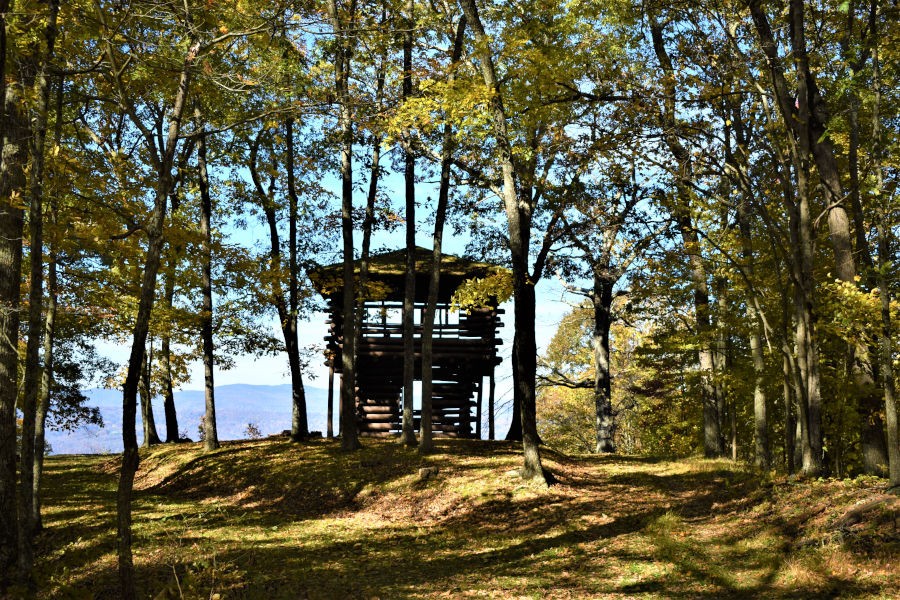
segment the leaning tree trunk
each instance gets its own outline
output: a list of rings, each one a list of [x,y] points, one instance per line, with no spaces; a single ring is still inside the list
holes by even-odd
[[[300,359],[297,322],[291,307],[297,305],[296,297],[291,305],[286,299],[280,277],[270,277],[270,293],[277,312],[287,355],[292,382],[292,441],[299,441],[307,437],[305,389],[302,378],[302,367]],[[270,248],[270,269],[276,273],[281,273],[282,257],[275,202],[272,196],[273,186],[269,187],[268,194],[264,188],[259,172],[258,153],[263,133],[261,131],[251,146],[248,167],[258,198],[269,228]],[[293,144],[292,127],[289,127],[290,136],[288,153],[293,157]],[[296,248],[296,229],[289,235],[290,244]],[[290,261],[296,274],[297,263],[295,255]],[[292,212],[296,214],[296,200],[292,200],[294,207]],[[294,185],[291,177],[290,188]],[[288,161],[293,166],[293,158]],[[289,295],[291,287],[296,282],[289,285]]]
[[[150,148],[159,150],[157,178],[153,209],[147,224],[148,246],[141,283],[138,308],[132,335],[132,344],[123,392],[123,458],[117,494],[118,548],[118,567],[120,586],[120,595],[123,600],[133,600],[136,596],[132,547],[132,524],[131,503],[134,477],[139,465],[139,455],[135,430],[137,391],[155,296],[156,281],[165,242],[163,232],[168,198],[174,183],[172,170],[180,132],[180,126],[188,93],[193,64],[199,51],[199,43],[193,40],[186,54],[169,122],[164,148],[158,148],[152,133],[145,127],[128,101],[121,80],[115,79],[121,105],[127,108],[132,122],[142,131]],[[107,40],[105,54],[113,79],[121,73],[112,44]],[[108,29],[99,7],[96,12],[102,25]]]

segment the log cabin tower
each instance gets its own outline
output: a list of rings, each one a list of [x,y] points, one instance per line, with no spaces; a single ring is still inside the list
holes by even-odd
[[[501,361],[496,349],[502,342],[497,333],[502,312],[495,304],[470,311],[451,311],[451,297],[459,285],[469,279],[495,273],[499,267],[450,255],[443,255],[433,338],[433,430],[435,435],[470,438],[480,438],[483,400],[487,400],[489,419],[493,419],[494,391],[494,369]],[[399,434],[401,429],[404,348],[402,330],[402,308],[405,286],[406,249],[370,256],[368,282],[356,305],[361,314],[361,326],[357,356],[356,407],[360,434],[369,436]],[[311,269],[310,277],[314,286],[327,302],[330,326],[325,353],[330,382],[329,389],[333,389],[333,374],[342,372],[341,353],[343,342],[343,262]],[[428,286],[433,259],[432,249],[416,247],[416,286],[414,322],[415,379],[421,380],[422,324],[427,302]],[[415,430],[419,429],[419,411],[415,410]],[[360,273],[360,261],[355,262],[355,273]]]

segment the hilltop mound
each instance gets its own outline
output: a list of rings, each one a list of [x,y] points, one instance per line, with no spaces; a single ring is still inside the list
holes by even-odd
[[[560,482],[549,488],[527,484],[512,473],[521,460],[517,444],[441,439],[437,453],[424,458],[392,441],[366,440],[363,451],[345,454],[334,441],[319,440],[297,445],[279,439],[230,443],[207,455],[196,445],[161,446],[144,453],[135,487],[135,557],[140,584],[147,597],[294,598],[517,597],[822,597],[897,597],[900,593],[895,577],[900,539],[900,500],[886,493],[884,480],[793,482],[782,479],[760,483],[756,475],[726,461],[668,461],[630,457],[566,457],[547,450],[544,461]],[[59,457],[48,460],[44,555],[39,567],[44,597],[115,597],[114,501],[117,458]]]

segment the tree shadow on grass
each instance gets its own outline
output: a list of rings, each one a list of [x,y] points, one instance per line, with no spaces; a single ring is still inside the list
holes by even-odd
[[[429,481],[417,494],[438,500],[443,489],[440,478],[506,470],[519,453],[514,444],[493,443],[477,449],[502,459],[486,468],[461,444],[439,444],[439,455],[425,459],[399,445],[373,444],[359,454],[342,454],[334,443],[313,443],[303,449],[300,465],[290,463],[291,453],[234,449],[218,475],[206,467],[219,463],[199,457],[178,477],[136,495],[136,564],[139,586],[151,597],[176,581],[195,583],[198,597],[216,591],[229,598],[388,598],[477,595],[588,597],[648,596],[674,598],[816,597],[845,589],[861,595],[882,590],[819,569],[817,587],[809,593],[777,583],[797,534],[797,523],[776,517],[731,523],[726,517],[759,492],[751,477],[711,464],[710,470],[686,473],[649,473],[643,468],[657,463],[620,457],[582,459],[549,454],[561,483],[550,490],[532,490],[513,479],[487,489],[490,494],[465,498],[446,511],[418,519],[382,520],[359,496],[370,483],[380,490],[394,486],[384,499],[399,498],[418,466],[437,464],[450,457],[436,481]],[[100,598],[116,598],[117,590],[114,566],[73,575],[57,597],[66,597],[66,589]],[[78,563],[110,556],[110,539],[100,532],[101,517],[92,515],[68,535],[101,537],[86,544]],[[257,489],[245,498],[208,495],[230,477]],[[97,488],[107,512],[114,506],[115,477]],[[302,510],[286,505],[291,497],[284,484],[301,491]],[[620,462],[638,469],[625,473],[603,471]],[[166,542],[142,543],[144,535],[166,535]],[[59,515],[78,518],[74,504],[67,504]],[[726,520],[726,526],[701,530],[713,518]],[[164,504],[171,528],[155,512]],[[89,484],[89,476],[80,474],[71,486]],[[772,543],[747,544],[770,535]],[[256,528],[248,539],[244,525]]]

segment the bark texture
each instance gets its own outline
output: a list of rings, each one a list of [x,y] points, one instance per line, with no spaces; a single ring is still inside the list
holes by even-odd
[[[3,93],[2,128],[2,156],[0,160],[0,591],[5,587],[5,576],[17,559],[18,538],[16,484],[16,427],[15,412],[18,387],[18,347],[20,316],[20,292],[24,215],[20,203],[27,193],[26,169],[30,131],[23,107],[24,86],[19,73],[4,74],[2,88]],[[6,9],[2,11],[2,59],[6,66],[6,14],[10,3],[4,2]]]
[[[529,246],[531,237],[532,199],[520,197],[502,91],[491,51],[491,43],[482,23],[474,0],[460,0],[460,5],[477,43],[476,50],[484,83],[493,93],[490,105],[498,157],[502,175],[502,186],[499,190],[506,210],[513,276],[514,318],[515,329],[514,352],[514,383],[521,415],[524,464],[521,472],[524,479],[536,479],[546,482],[547,478],[542,465],[539,448],[540,441],[536,427],[536,404],[535,381],[536,373],[535,304],[535,284],[528,271]]]
[[[349,35],[344,26],[343,16],[336,0],[331,0],[327,6],[334,34],[338,41],[335,50],[335,81],[339,107],[339,122],[341,145],[341,195],[342,199],[341,222],[343,245],[343,333],[341,395],[341,445],[344,450],[351,451],[360,448],[356,410],[355,370],[356,361],[356,287],[354,279],[353,220],[353,173],[352,166],[353,144],[353,127],[349,88],[349,71],[351,55]]]
[[[415,258],[416,247],[415,238],[415,156],[408,146],[404,151],[404,171],[406,263],[405,284],[402,318],[404,352],[403,357],[403,403],[401,433],[401,442],[412,447],[416,442],[413,419],[414,410],[415,344],[414,332],[416,285]],[[406,6],[407,15],[404,19],[402,97],[405,101],[412,96],[412,53],[414,22],[412,12],[414,3],[408,2]]]
[[[211,451],[219,448],[215,403],[214,368],[215,364],[213,330],[212,265],[212,235],[211,231],[212,205],[207,163],[207,151],[205,127],[199,105],[195,104],[195,119],[201,132],[198,142],[198,177],[201,199],[200,224],[201,241],[201,288],[202,300],[200,326],[203,351],[205,410],[204,419],[204,450]]]
[[[288,302],[288,315],[282,320],[285,340],[287,346],[292,385],[292,420],[291,439],[296,442],[309,438],[309,431],[305,389],[303,378],[298,335],[299,303],[299,276],[297,227],[298,211],[298,198],[294,173],[295,163],[294,121],[291,117],[285,124],[287,147],[286,165],[289,203],[289,219]]]

